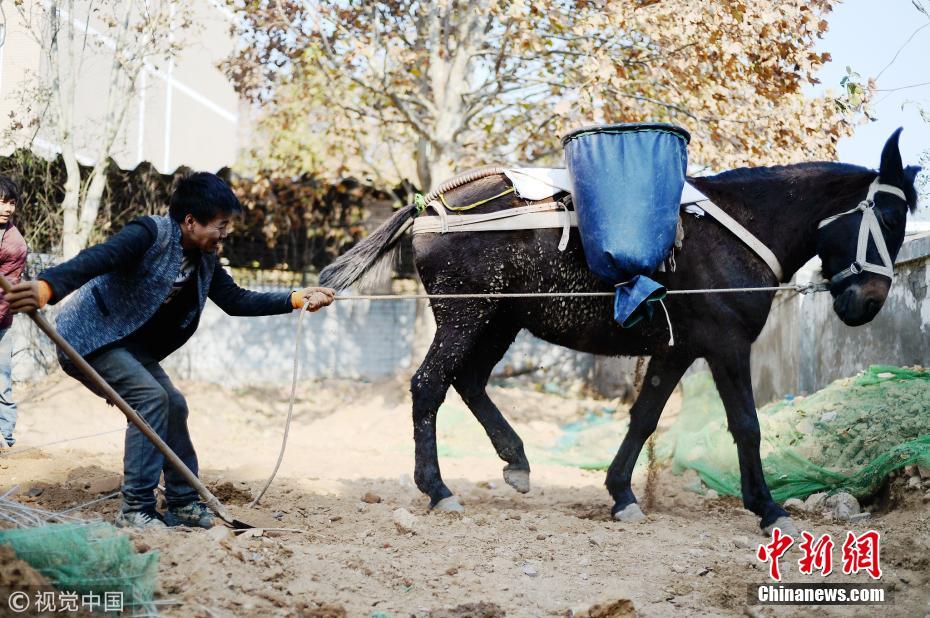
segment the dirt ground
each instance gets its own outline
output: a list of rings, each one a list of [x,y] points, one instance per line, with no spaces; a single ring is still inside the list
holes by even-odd
[[[612,521],[602,473],[534,461],[534,452],[559,438],[560,427],[593,409],[617,404],[511,388],[493,388],[491,394],[530,448],[533,489],[527,496],[518,494],[502,482],[500,462],[473,418],[444,425],[443,412],[465,407],[452,392],[438,423],[444,478],[466,507],[464,515],[427,512],[427,500],[412,483],[413,453],[409,395],[402,380],[374,384],[331,381],[303,385],[285,458],[275,483],[256,511],[244,507],[271,471],[278,450],[287,404],[287,389],[230,390],[202,384],[181,383],[191,408],[191,430],[206,481],[241,519],[259,526],[299,530],[240,535],[184,529],[132,534],[138,548],[160,551],[158,596],[164,616],[509,616],[739,615],[774,616],[829,614],[852,616],[877,614],[876,607],[763,607],[747,604],[747,584],[767,582],[767,567],[755,559],[756,544],[764,541],[755,518],[732,497],[708,499],[683,488],[695,479],[659,470],[644,523],[624,524]],[[21,412],[16,449],[0,460],[0,487],[20,486],[16,499],[58,511],[105,495],[118,487],[122,453],[121,415],[60,374],[16,391]],[[882,582],[894,589],[893,615],[930,616],[930,507],[918,492],[906,492],[897,483],[871,507],[873,518],[867,525],[882,532]],[[843,535],[847,527],[796,511],[795,520],[802,529]],[[782,565],[786,581],[817,582],[821,578],[798,575],[796,545]],[[119,502],[115,498],[83,509],[84,516],[112,519]],[[644,471],[633,482],[641,503],[647,503]],[[868,583],[866,576],[833,575],[827,581]],[[412,514],[403,527],[395,524],[397,508]],[[57,441],[108,431],[105,435],[52,444]],[[609,457],[622,439],[620,433],[604,457]]]

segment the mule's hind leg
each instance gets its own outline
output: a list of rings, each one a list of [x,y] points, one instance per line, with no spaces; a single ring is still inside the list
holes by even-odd
[[[506,327],[485,330],[477,342],[468,362],[458,370],[452,384],[486,432],[500,458],[507,463],[503,471],[504,480],[520,493],[527,493],[530,488],[530,467],[524,451],[523,442],[487,394],[486,387],[491,372],[512,343],[519,329]]]
[[[440,324],[425,359],[411,380],[411,391],[413,402],[413,423],[415,447],[415,470],[414,477],[417,487],[430,498],[430,508],[438,507],[442,510],[463,510],[442,479],[439,466],[436,439],[436,424],[437,414],[457,370],[468,362],[478,335],[478,329],[454,323],[451,327]]]
[[[649,364],[640,394],[631,409],[629,428],[619,450],[608,470],[606,481],[606,485],[615,502],[611,512],[614,518],[621,521],[638,521],[644,517],[631,488],[631,482],[634,466],[643,446],[656,428],[663,409],[668,399],[684,373],[693,361],[693,356],[685,354],[674,354],[674,348],[668,356],[654,355]]]

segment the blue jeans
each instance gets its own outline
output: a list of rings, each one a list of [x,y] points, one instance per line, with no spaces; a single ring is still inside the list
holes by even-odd
[[[12,396],[12,364],[13,338],[10,327],[6,329],[0,329],[0,433],[11,447],[15,441],[13,435],[17,418],[17,408]]]
[[[188,410],[185,398],[174,386],[157,361],[143,351],[125,347],[118,347],[90,355],[87,359],[90,364],[110,385],[147,423],[194,473],[198,475],[198,461],[190,438],[187,424]],[[157,448],[130,422],[126,430],[124,453],[123,512],[154,509],[156,502],[155,493],[162,471],[165,479],[165,496],[169,507],[186,505],[197,500],[198,494],[164,458]],[[62,363],[64,370],[100,395],[95,387],[69,363]]]

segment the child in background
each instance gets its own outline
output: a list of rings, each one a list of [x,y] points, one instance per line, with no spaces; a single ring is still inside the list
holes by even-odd
[[[19,189],[14,181],[8,177],[0,175],[0,273],[12,284],[19,283],[26,261],[27,246],[20,232],[13,222],[13,216],[21,204]],[[12,394],[12,362],[13,340],[11,330],[13,315],[7,300],[0,295],[0,450],[10,447],[15,441],[13,434],[17,418],[17,410]]]

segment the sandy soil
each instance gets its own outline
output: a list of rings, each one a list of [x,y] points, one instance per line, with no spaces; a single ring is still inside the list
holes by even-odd
[[[876,608],[778,608],[747,605],[747,584],[767,582],[767,569],[754,558],[757,544],[763,540],[755,519],[733,498],[707,499],[683,488],[694,480],[661,470],[650,490],[654,497],[642,524],[611,522],[602,473],[534,461],[561,433],[560,426],[593,409],[617,404],[509,388],[493,388],[491,394],[530,448],[533,490],[521,496],[502,482],[500,463],[475,420],[448,413],[456,422],[439,426],[444,478],[466,507],[465,515],[427,512],[427,501],[412,484],[413,454],[409,399],[403,380],[372,384],[328,381],[303,386],[284,463],[274,485],[256,511],[244,507],[269,473],[277,453],[287,402],[286,389],[227,390],[200,384],[181,384],[191,406],[191,429],[206,480],[241,519],[259,526],[301,530],[240,535],[184,529],[133,534],[137,547],[160,551],[159,596],[165,616],[539,616],[708,615],[786,616],[800,614],[874,615]],[[0,460],[0,486],[20,485],[18,499],[57,511],[105,495],[118,486],[122,452],[121,432],[49,445],[55,441],[122,428],[121,415],[60,374],[17,391],[21,412],[17,447]],[[883,582],[895,588],[894,615],[930,615],[930,507],[917,492],[906,492],[896,484],[873,508],[870,526],[882,532]],[[806,530],[844,534],[845,526],[798,512],[795,521]],[[793,547],[782,567],[788,581],[820,581],[797,573],[798,552]],[[119,501],[109,500],[84,509],[85,516],[112,518]],[[413,517],[403,530],[395,524],[395,510],[406,509]],[[828,581],[866,583],[866,576],[831,575]],[[642,503],[646,501],[645,472],[633,483]],[[445,410],[464,410],[464,405],[451,393]],[[619,434],[603,456],[609,458],[623,436]]]

